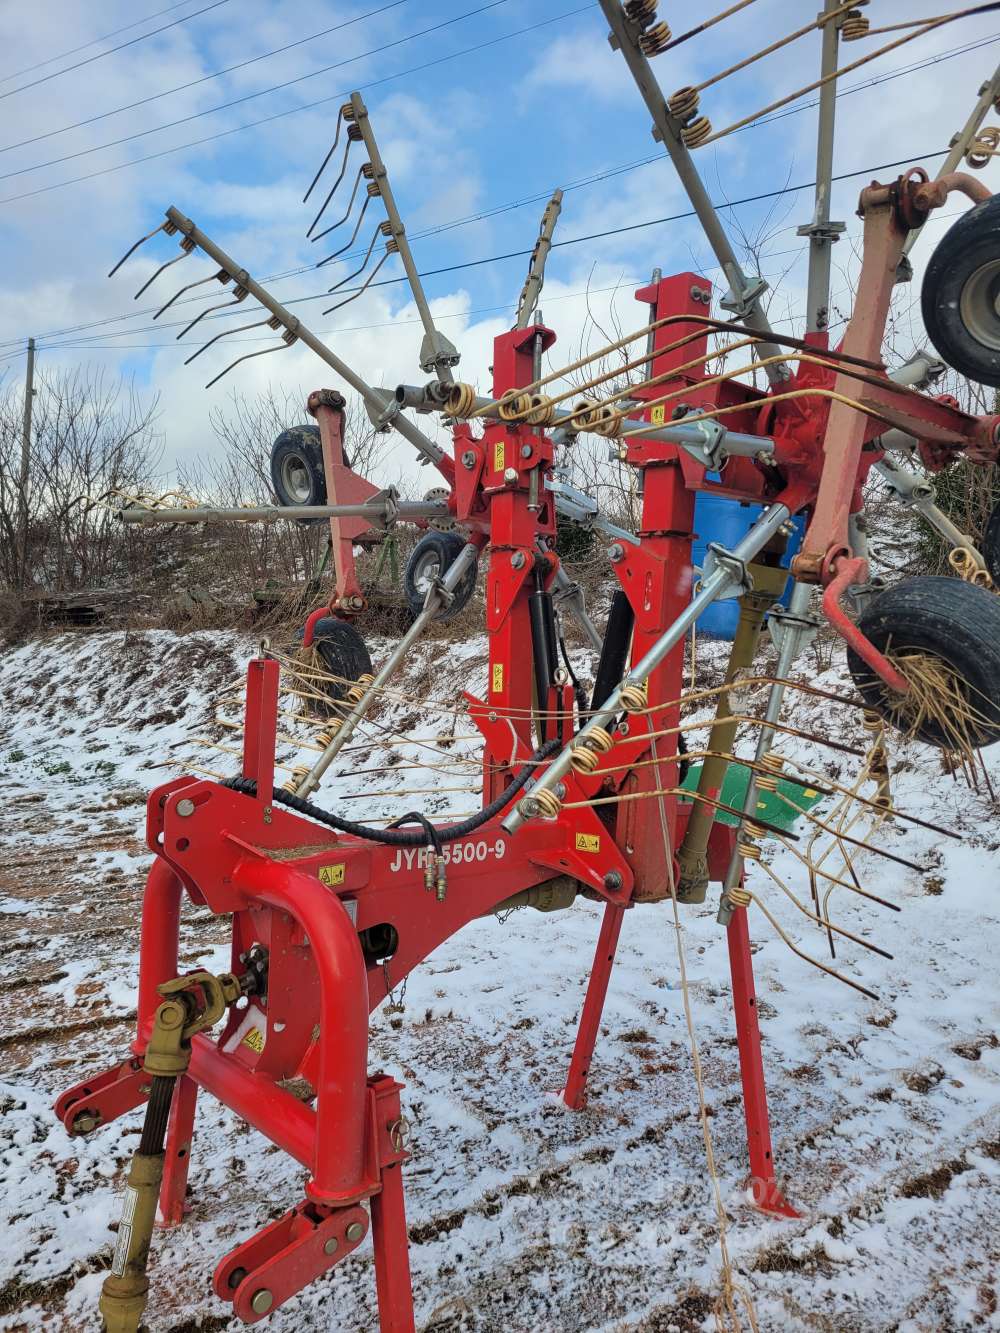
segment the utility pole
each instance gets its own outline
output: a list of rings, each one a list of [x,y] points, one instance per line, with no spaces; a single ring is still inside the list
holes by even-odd
[[[28,518],[27,487],[29,473],[34,381],[35,339],[29,336],[27,347],[27,358],[23,415],[21,457],[18,483],[19,489],[19,536],[18,549],[19,568],[18,587],[23,590],[25,584],[27,568]]]

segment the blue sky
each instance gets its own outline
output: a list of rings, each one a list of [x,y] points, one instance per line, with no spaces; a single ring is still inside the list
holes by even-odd
[[[601,239],[554,249],[542,306],[569,360],[584,335],[588,303],[598,322],[634,323],[629,285],[658,265],[666,272],[695,268],[719,279],[696,224],[687,219],[628,231],[625,227],[685,211],[687,202],[671,168],[650,137],[648,116],[619,56],[609,49],[599,5],[568,0],[414,0],[347,3],[252,0],[82,4],[50,0],[31,8],[8,6],[0,16],[0,242],[3,248],[0,368],[16,379],[23,369],[15,341],[103,319],[119,322],[40,339],[39,365],[51,367],[87,362],[131,374],[161,393],[160,426],[170,458],[201,448],[208,411],[234,387],[252,394],[269,383],[305,391],[330,377],[303,348],[250,363],[205,394],[202,362],[187,368],[169,330],[151,330],[148,310],[175,290],[166,276],[138,303],[131,296],[175,245],[160,238],[110,283],[103,277],[120,254],[174,202],[258,277],[303,267],[325,254],[303,239],[312,212],[300,200],[332,137],[337,107],[351,89],[362,89],[421,269],[444,268],[532,247],[545,195],[556,185],[568,186],[556,240],[607,231]],[[1000,57],[1000,16],[988,14],[942,28],[843,78],[835,171],[852,172],[946,148]],[[696,160],[714,199],[737,199],[812,180],[816,113],[809,95],[774,122],[745,130],[697,153]],[[330,301],[308,301],[295,310],[368,378],[388,383],[417,378],[418,325],[404,284],[376,288],[329,320],[319,314]],[[445,331],[462,347],[462,375],[484,384],[492,335],[509,324],[527,260],[517,258],[459,269],[425,281]],[[702,79],[813,16],[815,5],[758,0],[744,12],[653,62],[664,92]],[[795,226],[811,217],[810,191],[727,211],[737,235],[766,233],[762,270],[779,287],[771,312],[792,325],[801,317],[804,270]],[[703,110],[719,128],[816,77],[820,42],[815,32],[703,94]],[[858,175],[835,189],[834,216],[850,224],[835,253],[834,302],[844,318],[849,312],[857,193],[867,178]],[[933,0],[882,0],[865,11],[879,24],[941,11]],[[273,292],[287,302],[326,290],[328,269],[275,280]],[[723,6],[660,6],[675,31]],[[843,45],[843,63],[898,35]],[[574,182],[648,158],[654,163],[573,188]],[[931,226],[915,257],[919,269],[948,219]],[[178,267],[177,284],[209,271],[203,260]],[[203,360],[213,374],[231,359],[224,344]],[[278,118],[195,146],[183,146],[267,117]],[[899,295],[904,308],[919,296],[916,284]],[[366,242],[376,216],[371,210],[359,237]],[[481,217],[520,199],[533,202]],[[379,276],[402,273],[394,259]],[[218,78],[215,71],[253,60]],[[125,50],[100,53],[137,37]]]

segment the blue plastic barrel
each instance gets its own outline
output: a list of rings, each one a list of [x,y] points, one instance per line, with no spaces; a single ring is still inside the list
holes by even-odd
[[[704,492],[698,492],[695,499],[694,527],[697,535],[692,547],[692,560],[695,567],[702,568],[709,542],[718,542],[730,549],[741,540],[763,511],[763,505],[750,504]],[[739,599],[732,598],[714,602],[697,621],[697,632],[732,641],[735,635],[739,614]],[[781,563],[786,567],[801,545],[806,525],[805,516],[799,515],[793,519],[794,530]]]

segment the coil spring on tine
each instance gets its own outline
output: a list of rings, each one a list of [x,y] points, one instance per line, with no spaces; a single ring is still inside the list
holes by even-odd
[[[360,127],[356,124],[351,124],[348,126],[347,137],[350,142],[357,142],[362,140],[362,135]]]
[[[884,729],[884,722],[880,715],[872,710],[864,710],[862,725],[864,730],[877,734],[881,734]]]
[[[355,114],[353,105],[350,101],[341,105],[340,114],[346,123],[355,121]]]
[[[310,771],[308,765],[300,765],[293,768],[291,776],[285,782],[282,789],[290,793],[294,793],[302,780],[307,776]]]
[[[700,103],[698,90],[691,86],[685,86],[675,91],[668,100],[668,110],[681,124],[679,134],[684,145],[690,149],[700,146],[712,133],[712,126],[707,117],[697,115]]]
[[[670,44],[672,37],[671,29],[666,22],[662,21],[646,29],[638,39],[639,48],[648,58],[658,55]]]
[[[595,751],[585,744],[581,744],[571,749],[570,762],[574,770],[580,773],[589,774],[595,770],[600,761],[600,757]]]
[[[546,426],[552,423],[555,413],[555,406],[547,396],[540,394],[531,394],[530,398],[531,402],[531,410],[526,414],[524,419],[527,424]]]
[[[573,405],[570,422],[574,429],[579,430],[588,429],[591,416],[597,407],[597,400],[589,396],[584,396]]]
[[[657,0],[625,0],[623,7],[626,16],[633,21],[645,27],[655,19],[657,11]]]
[[[848,41],[858,40],[868,35],[870,24],[869,19],[857,10],[850,10],[845,15],[841,24],[841,36],[843,40]]]
[[[560,813],[562,803],[559,798],[551,791],[544,789],[534,793],[534,799],[541,816],[554,818]]]
[[[630,685],[621,690],[619,702],[624,711],[632,713],[644,710],[647,705],[647,695],[645,687]]]
[[[531,396],[516,389],[509,389],[502,396],[499,402],[498,413],[501,420],[510,422],[518,420],[525,416],[531,409],[532,405]]]
[[[366,187],[368,198],[380,196],[380,187],[377,181],[370,181]]]
[[[727,890],[727,895],[732,906],[737,907],[748,908],[752,901],[752,896],[750,892],[741,886],[734,886]]]
[[[444,415],[455,418],[467,418],[475,408],[476,392],[473,386],[464,382],[455,382],[452,386],[446,400],[441,409]]]

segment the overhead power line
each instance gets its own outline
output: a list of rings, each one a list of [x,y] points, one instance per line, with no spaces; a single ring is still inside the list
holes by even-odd
[[[226,4],[230,0],[214,0],[211,4],[191,14],[179,18],[148,33],[138,36],[116,46],[70,65],[9,90],[0,93],[0,100],[45,83],[138,43]]]
[[[0,180],[8,179],[93,154],[161,132],[293,86],[375,55],[382,56],[386,51],[421,37],[430,35],[464,20],[509,3],[511,0],[491,0],[486,4],[389,42],[384,42],[366,51],[272,86],[162,124],[157,126],[37,164],[2,174]]]
[[[566,248],[592,241],[695,217],[694,209],[678,213],[553,242],[552,249]],[[533,252],[528,248],[420,271],[420,278],[439,276],[529,256]],[[910,165],[915,161],[946,157],[947,149],[931,153],[914,154],[896,161],[874,165],[833,176],[831,181],[838,182]],[[773,199],[816,187],[814,180],[725,202],[716,206],[721,209],[732,208]],[[35,336],[37,341],[66,337],[114,322],[113,318]],[[180,320],[161,325],[157,324],[138,329],[132,328],[97,336],[107,338],[134,336],[141,333],[182,326],[189,321]],[[287,299],[283,303],[289,307],[327,298],[330,293],[324,291]],[[406,274],[370,283],[365,291],[408,282]],[[246,312],[240,311],[208,317],[213,320]],[[345,293],[364,290],[356,287],[341,289]],[[17,340],[0,343],[0,348],[13,345]],[[66,344],[53,343],[47,345],[54,347]]]
[[[179,2],[171,5],[89,41],[79,46],[49,57],[30,66],[0,76],[0,82],[6,82],[32,72],[44,66],[69,57],[98,44],[161,16],[165,13],[173,12],[188,5],[192,0],[179,0]]]

